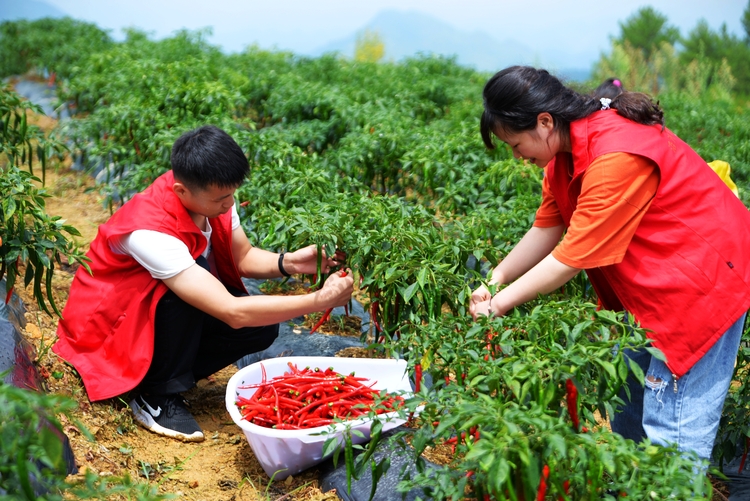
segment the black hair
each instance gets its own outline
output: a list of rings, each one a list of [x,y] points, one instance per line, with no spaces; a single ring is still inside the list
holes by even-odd
[[[540,113],[547,112],[552,116],[555,129],[561,129],[568,135],[570,123],[587,116],[602,108],[600,98],[605,96],[591,96],[583,95],[566,86],[557,78],[545,70],[524,66],[512,66],[497,73],[488,80],[483,91],[484,110],[480,120],[480,129],[483,141],[488,149],[495,149],[492,133],[498,128],[509,132],[516,133],[534,129],[537,124],[537,118]],[[610,107],[626,118],[645,125],[664,124],[663,112],[660,107],[645,94],[630,92],[624,92],[611,101]]]
[[[182,134],[175,142],[172,148],[171,159],[172,168],[175,178],[184,184],[189,190],[204,190],[212,186],[223,188],[236,187],[242,183],[249,173],[249,162],[242,150],[232,137],[218,127],[211,125],[206,125]]]
[[[617,77],[612,77],[603,81],[592,93],[592,97],[597,99],[604,98],[614,99],[626,91],[621,82]]]

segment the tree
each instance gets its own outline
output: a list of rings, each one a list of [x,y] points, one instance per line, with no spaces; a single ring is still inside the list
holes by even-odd
[[[750,0],[747,6],[743,13],[741,20],[744,29],[746,34],[745,39],[745,43],[750,45]]]
[[[355,60],[363,62],[379,62],[383,57],[385,52],[383,40],[379,33],[375,31],[365,30],[358,35],[355,44]]]
[[[714,70],[718,70],[724,60],[731,69],[732,76],[736,79],[734,90],[738,93],[744,95],[750,94],[750,46],[743,40],[736,36],[729,33],[725,24],[718,32],[712,31],[705,20],[701,20],[697,25],[682,42],[684,49],[680,55],[680,60],[683,65],[688,65],[692,60],[703,59],[711,62]],[[745,10],[746,17],[750,10]]]
[[[632,47],[643,51],[646,60],[650,59],[652,54],[665,42],[673,46],[680,38],[679,28],[667,25],[667,18],[651,7],[643,7],[624,22],[620,22],[621,34],[615,41],[622,45],[628,44]]]

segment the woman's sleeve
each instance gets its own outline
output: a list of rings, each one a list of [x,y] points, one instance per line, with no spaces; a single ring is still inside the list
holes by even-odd
[[[621,262],[644,214],[650,206],[659,184],[659,170],[655,163],[642,156],[623,153],[611,153],[595,159],[583,175],[581,191],[570,225],[562,241],[553,251],[552,255],[563,263],[576,268],[584,269],[616,264]]]
[[[544,176],[542,184],[542,202],[536,213],[535,220],[533,226],[544,228],[559,226],[564,224],[561,214],[554,198],[551,192],[547,176]]]

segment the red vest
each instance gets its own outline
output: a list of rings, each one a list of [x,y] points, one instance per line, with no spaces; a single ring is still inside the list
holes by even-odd
[[[81,376],[91,401],[114,397],[134,388],[144,377],[152,360],[154,341],[154,317],[158,301],[168,289],[161,280],[154,279],[147,270],[132,257],[115,253],[109,248],[110,239],[141,229],[154,230],[176,237],[185,243],[194,259],[205,250],[206,240],[172,189],[174,182],[173,172],[169,171],[160,177],[148,188],[123,205],[105,224],[101,225],[88,253],[92,275],[81,267],[76,273],[57,333],[59,338],[52,350],[73,365]],[[215,257],[217,273],[221,281],[238,289],[245,290],[232,257],[231,212],[209,220],[212,227],[212,252]]]
[[[609,309],[630,311],[643,327],[649,329],[653,345],[665,353],[668,368],[678,377],[684,375],[713,345],[717,340],[750,306],[750,213],[699,155],[669,130],[658,125],[644,126],[623,118],[613,110],[597,112],[571,124],[572,154],[560,153],[546,168],[552,192],[567,228],[577,204],[583,174],[596,157],[615,152],[635,154],[651,159],[660,169],[660,182],[653,201],[641,221],[621,263],[587,270],[590,279],[604,306]]]

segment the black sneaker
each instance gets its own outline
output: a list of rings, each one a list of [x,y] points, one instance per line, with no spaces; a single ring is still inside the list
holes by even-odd
[[[203,432],[186,406],[187,402],[178,394],[164,396],[156,395],[140,395],[133,399],[129,404],[137,422],[152,432],[187,442],[199,442],[204,440]]]

